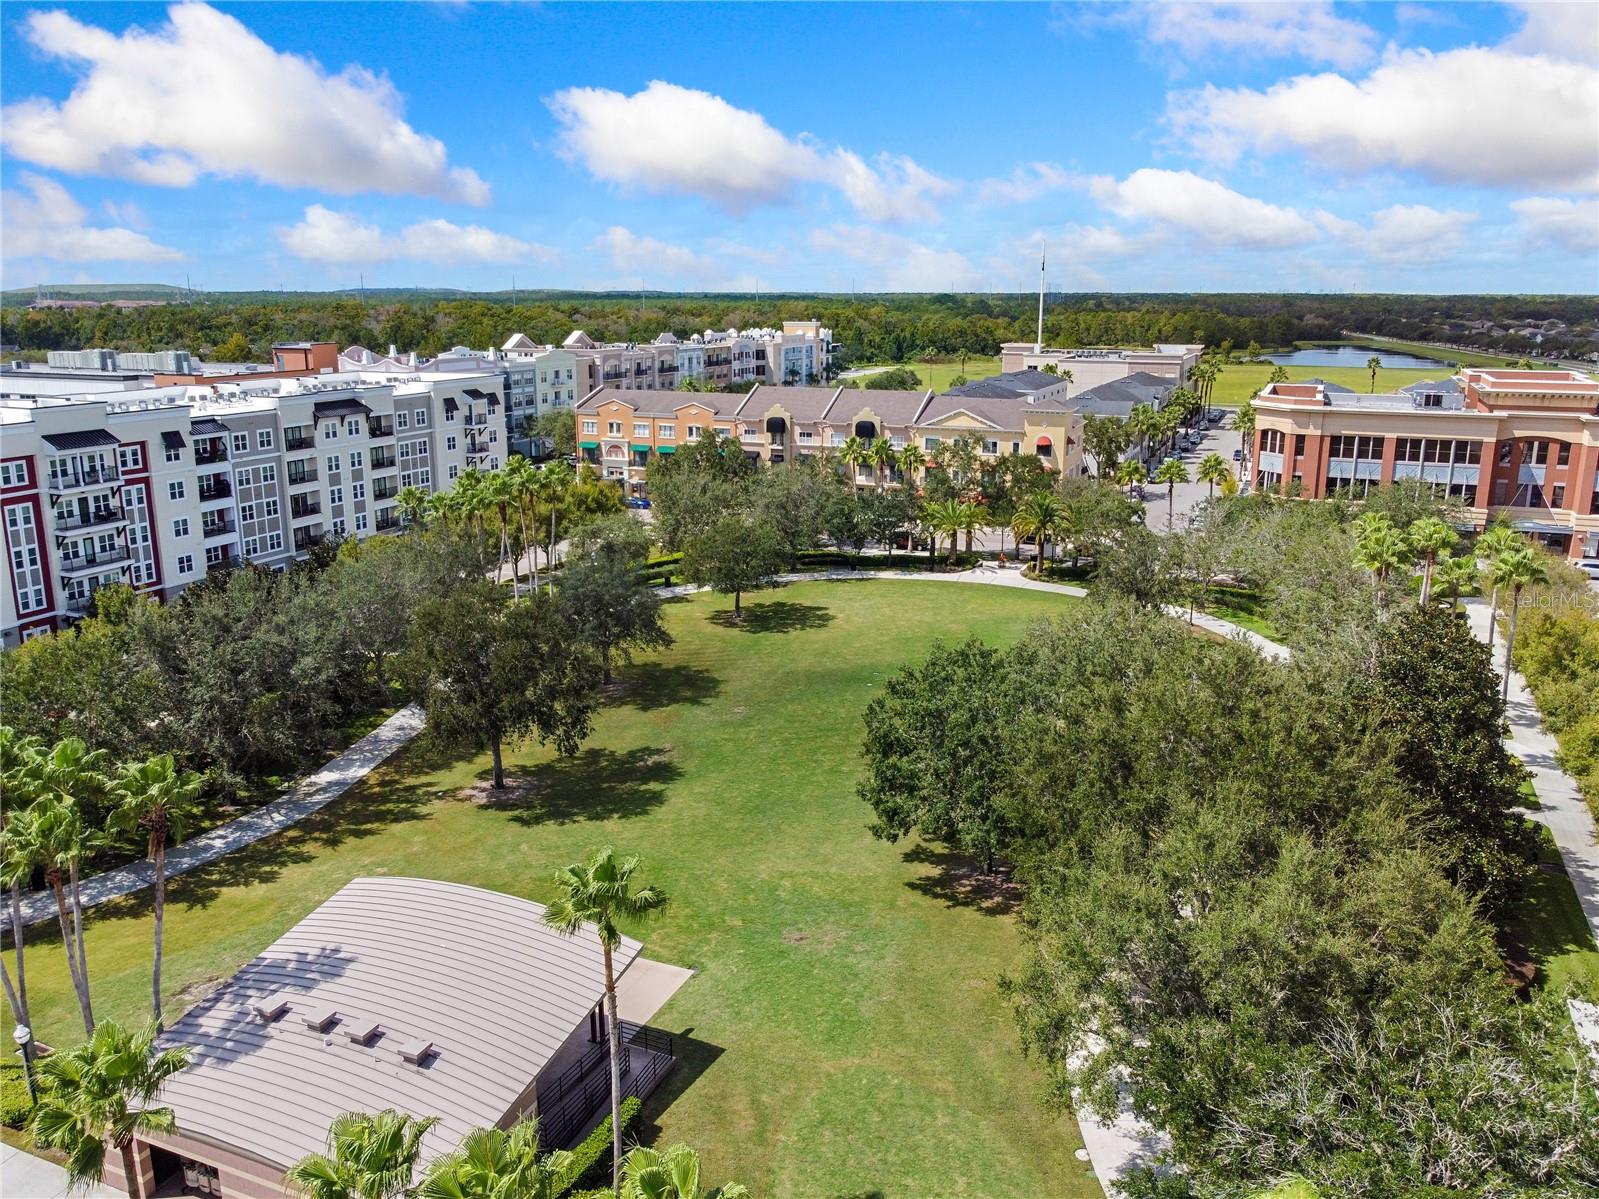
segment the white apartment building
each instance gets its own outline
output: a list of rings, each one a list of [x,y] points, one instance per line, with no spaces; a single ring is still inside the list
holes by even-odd
[[[11,577],[0,591],[0,636],[7,645],[81,617],[100,587],[119,582],[167,599],[214,569],[244,561],[281,568],[329,535],[365,537],[400,527],[395,498],[403,486],[442,491],[467,467],[497,471],[509,458],[503,423],[503,380],[498,372],[436,374],[346,371],[205,385],[178,385],[87,396],[0,400],[0,505]]]

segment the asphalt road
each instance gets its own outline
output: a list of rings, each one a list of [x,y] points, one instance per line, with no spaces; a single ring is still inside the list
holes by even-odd
[[[1180,455],[1191,480],[1197,474],[1199,463],[1210,453],[1218,453],[1236,473],[1237,465],[1233,460],[1233,452],[1241,447],[1240,433],[1228,427],[1209,429],[1197,448]],[[1185,526],[1187,516],[1210,496],[1211,488],[1204,483],[1175,484],[1171,505],[1175,526],[1180,529]],[[1163,532],[1168,530],[1168,486],[1145,483],[1145,501],[1147,509],[1147,526],[1153,530]]]

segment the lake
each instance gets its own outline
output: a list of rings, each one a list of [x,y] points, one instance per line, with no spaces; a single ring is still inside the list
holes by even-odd
[[[1370,357],[1377,356],[1384,368],[1430,369],[1447,365],[1442,360],[1359,345],[1341,345],[1300,348],[1291,352],[1267,355],[1265,360],[1275,364],[1291,366],[1365,368]]]

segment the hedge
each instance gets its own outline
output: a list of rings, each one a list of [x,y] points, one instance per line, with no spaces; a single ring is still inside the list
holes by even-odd
[[[20,1129],[25,1125],[31,1113],[32,1105],[23,1071],[19,1063],[6,1063],[0,1066],[0,1124],[15,1129]]]
[[[594,1187],[607,1185],[610,1181],[612,1145],[611,1117],[608,1113],[601,1122],[572,1153],[572,1159],[560,1184],[554,1192],[554,1198],[581,1199],[583,1192],[576,1189],[584,1188],[591,1193]],[[629,1096],[621,1103],[622,1135],[624,1143],[638,1120],[642,1102],[635,1096]]]

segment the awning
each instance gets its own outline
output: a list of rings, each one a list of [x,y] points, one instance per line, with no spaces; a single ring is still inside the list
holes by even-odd
[[[598,449],[600,444],[596,441],[583,441],[579,443],[579,448],[584,449]]]
[[[1511,527],[1518,532],[1555,535],[1562,535],[1571,534],[1575,531],[1573,527],[1549,522],[1531,521],[1513,521]]]
[[[230,432],[229,428],[219,421],[209,418],[202,418],[191,421],[191,433],[197,436],[225,436]]]
[[[318,420],[343,418],[349,416],[371,416],[371,409],[361,401],[352,398],[315,402],[313,406],[314,418]]]
[[[104,446],[113,447],[120,445],[118,438],[104,430],[84,430],[44,435],[43,440],[55,450],[81,450]]]
[[[456,399],[452,397],[445,397],[443,401],[443,406],[447,415],[455,413],[458,409],[459,405]]]
[[[1040,436],[1036,442],[1036,448],[1041,451],[1052,448],[1052,442],[1050,438],[1046,436]]]
[[[488,398],[480,389],[472,388],[463,388],[462,394],[471,399],[482,401]]]
[[[675,452],[676,446],[670,445],[656,446],[656,452],[660,454],[671,454]]]
[[[163,431],[162,436],[163,447],[168,450],[180,450],[185,448],[186,443],[181,433],[174,431]]]
[[[637,453],[647,453],[653,448],[649,445],[645,444],[636,444],[630,444],[630,451]]]

